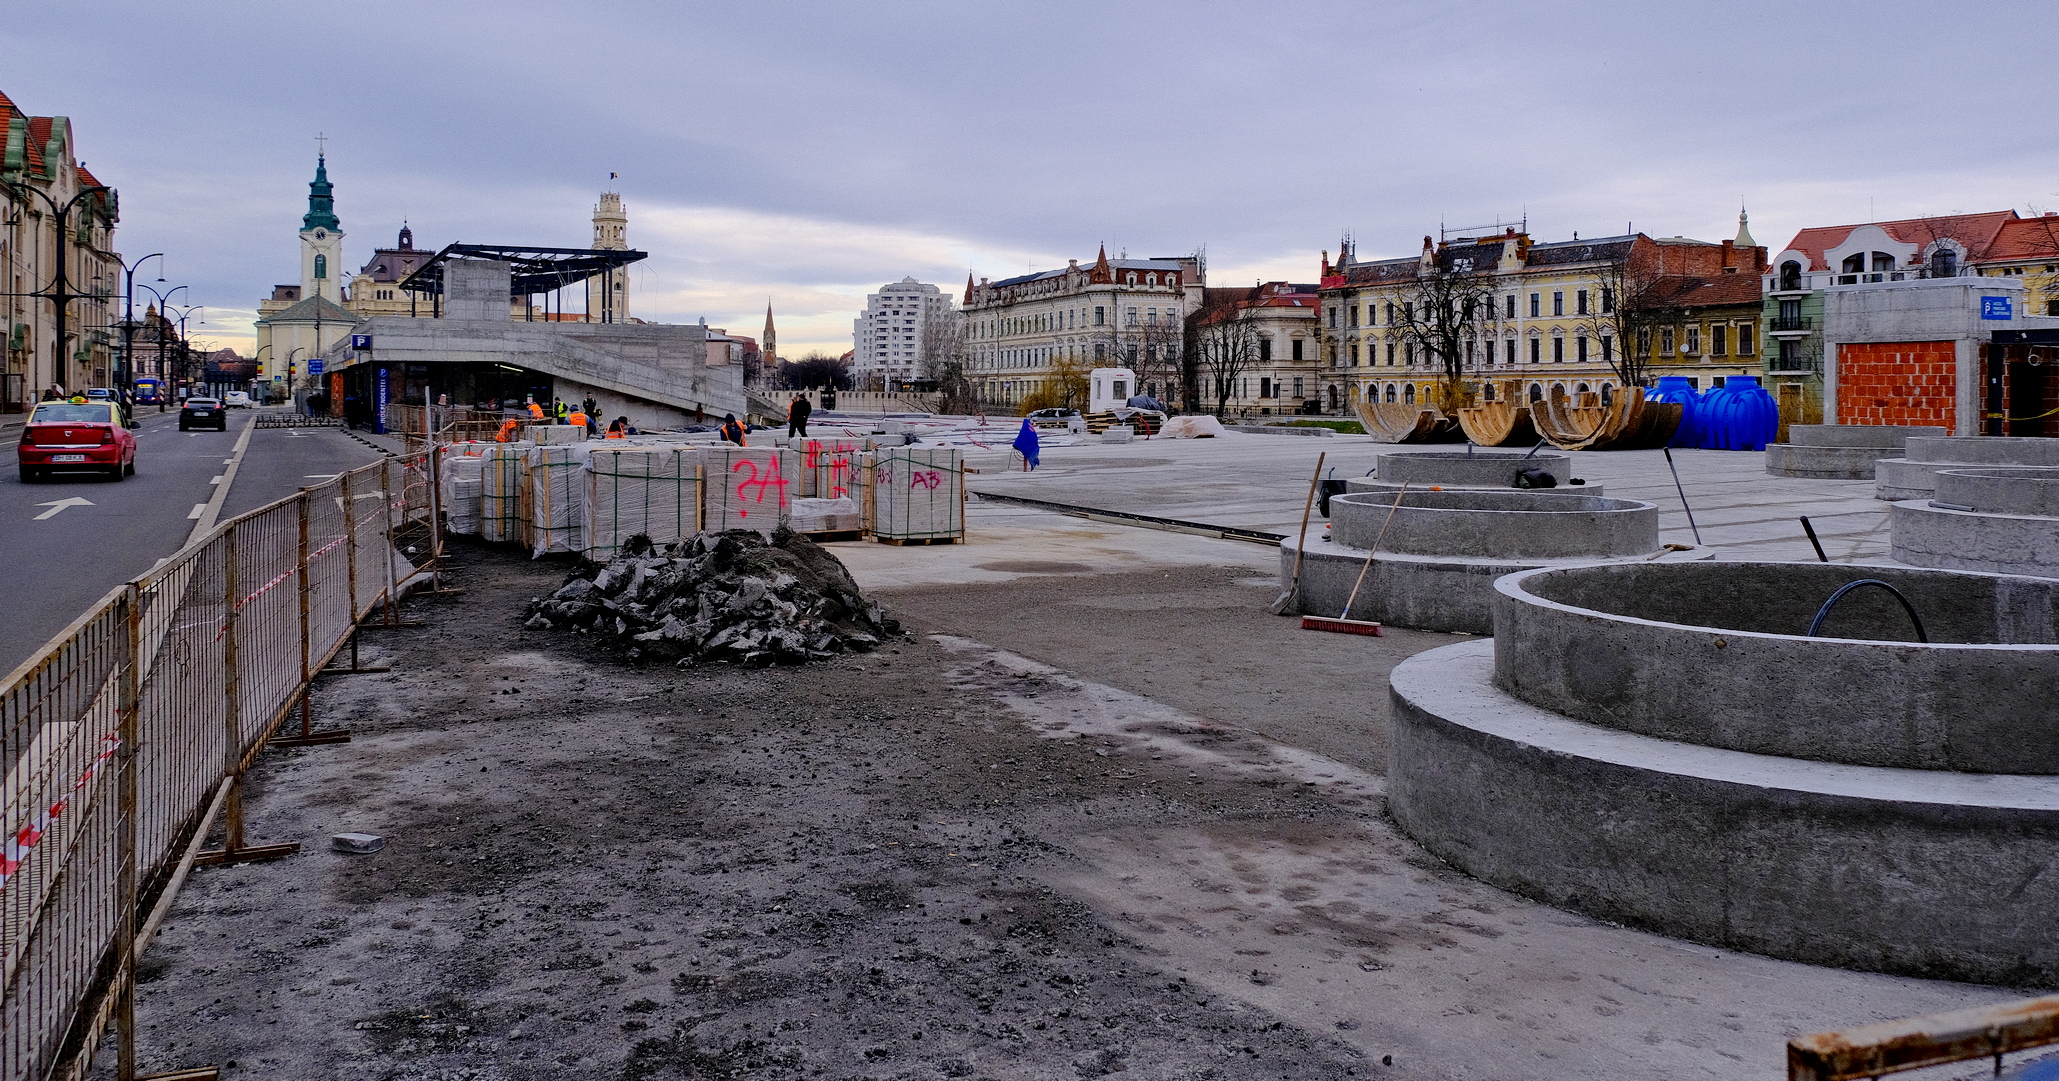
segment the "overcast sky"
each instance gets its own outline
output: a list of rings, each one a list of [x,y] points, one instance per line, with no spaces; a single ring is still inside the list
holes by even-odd
[[[96,3],[89,14],[69,4],[0,2],[1,87],[26,113],[72,117],[80,158],[121,193],[123,253],[170,252],[165,276],[209,308],[199,336],[247,350],[256,301],[298,274],[297,232],[320,133],[325,133],[351,270],[409,220],[421,247],[461,242],[585,246],[597,192],[614,186],[629,206],[631,244],[652,256],[634,271],[634,314],[757,334],[770,297],[784,355],[850,349],[850,321],[871,290],[909,274],[958,292],[969,271],[993,279],[1093,258],[1098,244],[1140,257],[1207,250],[1212,284],[1315,279],[1320,252],[1351,231],[1361,257],[1410,253],[1437,228],[1523,218],[1540,241],[1639,231],[1714,240],[1732,236],[1743,203],[1758,241],[1777,251],[1800,227],[1935,213],[2059,207],[2059,149],[2040,52],[2059,29],[2056,3],[1304,3],[420,3]]]

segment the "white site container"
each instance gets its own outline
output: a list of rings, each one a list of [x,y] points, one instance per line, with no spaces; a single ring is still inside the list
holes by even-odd
[[[1089,405],[1086,412],[1090,414],[1108,412],[1126,405],[1129,398],[1137,393],[1137,381],[1134,371],[1124,368],[1094,368],[1089,373]]]

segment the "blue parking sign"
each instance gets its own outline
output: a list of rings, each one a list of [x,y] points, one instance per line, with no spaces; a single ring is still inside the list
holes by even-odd
[[[1981,319],[1986,320],[2013,320],[2012,298],[2005,296],[1982,296],[1981,301]]]
[[[364,334],[352,334],[351,339],[351,347],[356,350],[367,350],[373,348],[373,336]]]

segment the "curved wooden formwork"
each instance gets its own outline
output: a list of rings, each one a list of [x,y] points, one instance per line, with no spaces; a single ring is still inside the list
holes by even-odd
[[[1501,388],[1499,398],[1456,410],[1457,421],[1467,439],[1481,447],[1533,445],[1538,437],[1528,404],[1520,398],[1520,384],[1512,383]]]
[[[1359,402],[1354,405],[1368,435],[1377,441],[1388,443],[1433,443],[1456,442],[1465,438],[1456,420],[1430,405],[1393,403]]]
[[[1650,402],[1634,388],[1616,394],[1611,402],[1604,404],[1598,395],[1590,392],[1570,396],[1555,388],[1547,399],[1532,403],[1531,414],[1537,434],[1561,450],[1613,450],[1646,449],[1664,446],[1678,429],[1683,411],[1678,403]]]

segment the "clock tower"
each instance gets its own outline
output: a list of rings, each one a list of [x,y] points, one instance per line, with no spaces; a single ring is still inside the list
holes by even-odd
[[[309,207],[300,230],[302,265],[302,298],[320,297],[335,303],[342,301],[341,283],[343,270],[341,244],[344,234],[334,210],[333,187],[326,174],[325,155],[320,155],[313,181],[309,185]]]

